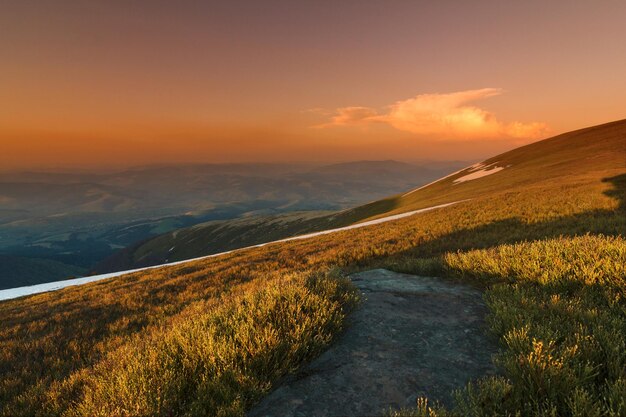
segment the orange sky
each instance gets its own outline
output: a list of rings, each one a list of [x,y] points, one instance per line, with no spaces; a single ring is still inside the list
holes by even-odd
[[[626,37],[626,1],[553,1],[501,2],[418,1],[266,2],[132,1],[87,2],[79,0],[1,2],[0,8],[0,170],[75,166],[84,168],[158,163],[268,161],[342,161],[364,159],[479,159],[552,134],[626,117],[626,55],[623,44]]]

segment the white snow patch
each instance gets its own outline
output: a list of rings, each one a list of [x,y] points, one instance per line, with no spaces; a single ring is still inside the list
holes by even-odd
[[[470,168],[474,167],[474,165],[470,166],[471,167],[461,169],[436,180],[420,187],[410,191],[402,195],[402,198],[427,187],[445,179],[455,175]]]
[[[228,254],[238,251],[266,246],[275,243],[307,239],[313,237],[375,225],[407,217],[420,213],[457,204],[462,201],[457,201],[426,208],[398,214],[334,229],[311,233],[260,244],[200,257],[158,265],[147,267],[79,278],[21,287],[2,290],[0,290],[0,300],[6,300],[34,294],[58,290],[66,287],[75,286],[141,271],[181,264]]]
[[[467,168],[468,173],[469,172],[473,172],[477,170],[482,169],[488,166],[483,163],[476,163]]]
[[[172,252],[175,248],[175,246],[172,246],[169,250],[169,252]]]
[[[494,163],[486,165],[484,162],[479,162],[467,167],[447,175],[432,182],[410,191],[401,196],[404,197],[423,189],[443,180],[463,172],[469,172],[470,174],[463,176],[452,181],[455,184],[468,181],[486,176],[501,171],[505,167],[494,166],[493,168],[489,168],[496,164]]]
[[[458,178],[453,181],[454,184],[456,184],[473,180],[494,174],[504,169],[504,167],[496,166],[491,167],[492,164],[488,166],[483,166],[479,169],[475,170],[469,174]]]

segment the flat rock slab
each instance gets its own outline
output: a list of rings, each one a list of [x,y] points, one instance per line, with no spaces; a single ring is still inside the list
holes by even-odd
[[[415,276],[378,269],[355,274],[351,277],[355,285],[363,292],[363,305],[350,316],[349,327],[329,349],[294,375],[289,377],[249,412],[248,417],[283,416],[380,416],[390,409],[415,406],[417,397],[425,396],[451,406],[451,392],[475,378],[496,373],[491,359],[498,347],[487,337],[484,319],[487,310],[480,291],[461,285],[449,283],[437,278]]]

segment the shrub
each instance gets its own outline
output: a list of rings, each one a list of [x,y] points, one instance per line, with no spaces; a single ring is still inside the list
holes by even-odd
[[[343,327],[345,315],[357,304],[357,294],[346,280],[322,276],[305,276],[297,275],[269,283],[258,290],[224,300],[222,304],[207,311],[197,311],[172,325],[154,332],[147,338],[138,338],[112,354],[86,378],[85,397],[70,414],[98,416],[188,415],[193,416],[242,416],[245,408],[260,398],[280,378],[303,362],[317,355]]]

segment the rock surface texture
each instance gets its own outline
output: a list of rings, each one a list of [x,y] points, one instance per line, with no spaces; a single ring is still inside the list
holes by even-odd
[[[356,274],[350,277],[363,294],[363,305],[350,316],[349,327],[327,351],[283,382],[249,412],[248,417],[285,416],[380,416],[390,409],[415,406],[417,398],[423,396],[451,405],[451,391],[464,386],[469,380],[495,372],[491,357],[497,350],[495,343],[487,337],[484,319],[487,310],[480,291],[466,286],[446,282],[440,279],[403,274],[377,269]]]

